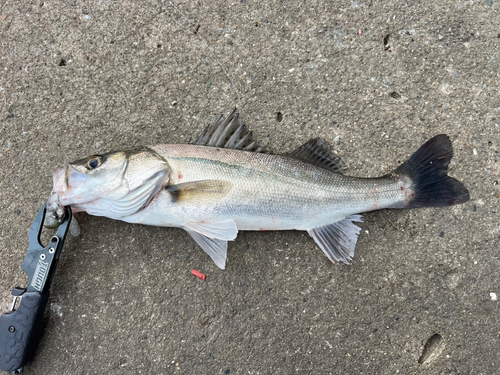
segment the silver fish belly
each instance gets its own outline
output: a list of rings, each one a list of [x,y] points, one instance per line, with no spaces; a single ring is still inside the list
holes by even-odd
[[[447,175],[447,168],[452,156],[451,142],[446,135],[438,135],[428,141],[404,163],[389,174],[378,178],[356,178],[342,174],[342,163],[332,152],[327,142],[319,138],[311,140],[287,155],[273,155],[265,153],[242,123],[235,111],[226,118],[222,117],[216,122],[208,126],[195,145],[168,144],[150,147],[142,147],[92,156],[69,164],[54,173],[54,192],[62,205],[70,205],[74,210],[140,224],[184,228],[221,269],[225,267],[227,255],[227,242],[235,239],[239,230],[306,230],[331,261],[351,262],[360,228],[353,223],[362,220],[361,213],[384,208],[439,207],[463,203],[469,199],[468,191],[461,183]]]

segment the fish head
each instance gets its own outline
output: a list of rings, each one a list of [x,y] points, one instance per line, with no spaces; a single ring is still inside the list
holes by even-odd
[[[147,205],[162,188],[168,179],[170,169],[166,160],[159,155],[154,150],[144,147],[137,147],[99,155],[95,155],[75,161],[62,168],[58,168],[53,174],[53,194],[57,195],[58,202],[64,206],[72,206],[73,212],[84,211],[92,215],[104,216],[116,219],[120,219],[135,213]]]

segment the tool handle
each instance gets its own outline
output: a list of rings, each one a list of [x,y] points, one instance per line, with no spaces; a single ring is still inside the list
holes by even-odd
[[[0,369],[9,372],[21,369],[31,358],[37,341],[37,337],[41,327],[44,313],[49,297],[48,289],[42,293],[38,292],[25,292],[22,296],[20,304],[17,310],[5,313],[0,316]]]

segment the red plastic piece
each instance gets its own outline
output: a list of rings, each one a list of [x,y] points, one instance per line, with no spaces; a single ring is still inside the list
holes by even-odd
[[[193,269],[191,273],[195,276],[203,280],[207,279],[206,278],[206,274],[200,272],[194,269]]]

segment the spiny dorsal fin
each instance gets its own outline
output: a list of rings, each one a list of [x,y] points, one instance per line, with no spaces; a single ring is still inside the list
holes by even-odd
[[[340,173],[344,168],[340,158],[331,152],[331,146],[327,141],[321,138],[314,138],[305,143],[289,154],[287,156],[303,161],[334,172]]]
[[[170,194],[173,202],[196,203],[201,203],[214,200],[221,199],[226,196],[231,189],[233,185],[231,182],[222,180],[202,180],[190,182],[182,183],[175,185],[170,185],[165,188]]]
[[[265,152],[258,142],[253,139],[252,132],[249,132],[241,120],[236,108],[235,108],[227,118],[221,115],[219,119],[212,124],[207,126],[195,144],[198,145],[233,149],[256,152]]]

